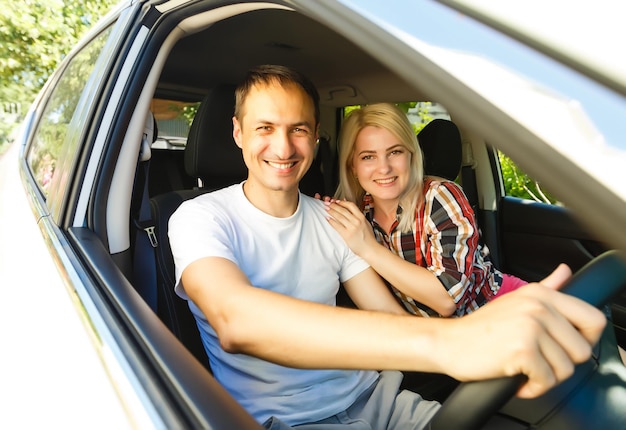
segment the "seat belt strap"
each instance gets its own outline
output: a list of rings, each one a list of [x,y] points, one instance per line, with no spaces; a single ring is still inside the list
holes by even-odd
[[[461,178],[463,190],[475,214],[478,214],[479,205],[478,204],[478,197],[475,168],[474,170],[475,162],[471,146],[465,142],[462,137],[462,148]]]
[[[461,170],[461,177],[463,189],[466,196],[471,206],[475,213],[477,213],[478,207],[478,198],[475,172],[472,166],[468,165],[464,165]]]
[[[158,244],[156,233],[156,227],[151,215],[148,183],[150,158],[144,161],[140,161],[138,167],[136,185],[141,187],[141,201],[138,216],[134,220],[136,231],[136,238],[134,252],[134,271],[133,275],[135,287],[142,297],[156,313],[157,308],[156,251]],[[147,142],[146,141],[142,143],[142,152]]]

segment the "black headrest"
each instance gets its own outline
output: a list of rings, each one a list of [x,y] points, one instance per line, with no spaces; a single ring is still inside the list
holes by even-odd
[[[234,93],[235,87],[231,85],[220,85],[211,89],[200,105],[191,126],[185,150],[185,170],[190,176],[201,179],[205,187],[213,189],[220,188],[242,181],[247,175],[247,169],[243,161],[241,149],[236,145],[232,136],[233,127],[232,120],[234,112],[235,98]]]
[[[426,125],[418,134],[418,140],[424,156],[424,174],[426,175],[442,177],[446,179],[453,180],[457,177],[462,165],[462,141],[458,127],[452,121],[441,119],[435,119]]]

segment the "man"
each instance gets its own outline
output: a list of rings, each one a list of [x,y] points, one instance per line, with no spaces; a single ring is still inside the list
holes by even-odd
[[[170,219],[169,234],[176,265],[178,294],[188,299],[200,328],[216,379],[266,428],[323,428],[328,424],[367,423],[372,428],[423,428],[439,407],[408,391],[398,392],[402,375],[394,369],[446,373],[460,380],[472,380],[524,373],[530,378],[518,394],[525,397],[537,396],[572,373],[574,364],[586,360],[605,323],[602,313],[581,301],[554,291],[570,274],[563,266],[540,284],[532,284],[499,299],[463,319],[422,319],[403,313],[376,273],[362,260],[354,255],[326,220],[322,202],[299,194],[298,183],[312,163],[319,124],[319,97],[312,83],[294,70],[278,66],[262,66],[251,71],[237,90],[233,134],[249,172],[246,182],[185,202]],[[360,310],[334,307],[339,281],[343,285]]]

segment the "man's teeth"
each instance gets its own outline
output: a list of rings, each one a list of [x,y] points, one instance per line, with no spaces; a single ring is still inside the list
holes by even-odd
[[[288,163],[282,163],[268,162],[269,165],[275,168],[282,169],[287,169],[292,167],[296,164],[294,162]]]
[[[395,178],[389,178],[387,179],[381,179],[374,181],[381,184],[387,184],[391,183],[395,181]]]

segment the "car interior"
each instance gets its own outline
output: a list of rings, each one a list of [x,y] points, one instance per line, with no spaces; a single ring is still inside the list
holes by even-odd
[[[140,170],[148,184],[150,208],[158,245],[155,249],[156,263],[156,280],[147,279],[156,284],[156,299],[149,297],[157,314],[207,368],[209,367],[205,352],[200,341],[195,322],[184,301],[175,295],[173,287],[175,282],[174,264],[169,245],[167,226],[168,219],[184,200],[246,180],[247,172],[241,154],[232,137],[232,124],[235,85],[230,81],[225,83],[218,81],[202,98],[189,129],[184,150],[152,149],[158,164],[154,165],[152,159],[144,160],[143,164],[152,164],[149,169]],[[355,104],[385,99],[358,97],[355,88],[344,102],[333,86],[326,92],[334,103],[322,106],[325,117],[332,120],[331,126],[322,123],[321,136],[333,136],[334,147],[327,137],[322,137],[318,142],[317,155],[313,164],[301,182],[300,191],[308,195],[333,195],[337,185],[337,157],[336,136],[344,103]],[[425,173],[454,180],[461,171],[462,142],[459,130],[452,121],[437,119],[428,124],[420,133],[419,138],[426,154]],[[173,76],[189,85],[197,76],[179,70],[184,53],[191,50],[190,46],[202,46],[220,35],[227,23],[220,22],[201,32],[177,42],[165,65],[161,78]],[[313,34],[328,33],[302,16],[283,10],[271,12],[273,21],[295,21],[294,28],[310,28]],[[269,11],[254,11],[230,19],[233,27],[250,26],[252,21],[269,23],[268,18]],[[274,35],[273,25],[268,24],[262,46],[284,49],[291,37]],[[155,286],[145,286],[146,280],[145,272],[135,263],[133,282],[146,295]],[[166,96],[171,99],[177,86],[172,80],[158,83],[155,97]],[[134,201],[143,199],[143,187],[134,190]],[[362,67],[369,68],[365,63],[374,61],[366,57],[356,62]],[[353,306],[347,295],[342,294],[343,305]],[[254,63],[234,67],[239,73]],[[136,240],[134,256],[138,256],[138,248],[142,241]],[[151,125],[154,114],[149,111],[147,124]],[[146,224],[144,220],[130,224],[136,229],[137,224]],[[139,204],[135,203],[135,210],[139,218]],[[160,93],[160,86],[167,88],[167,92]],[[140,237],[145,234],[143,229],[138,229]],[[152,248],[148,246],[146,252],[152,255]],[[182,188],[177,188],[176,184],[188,184]],[[315,41],[310,32],[307,40]],[[345,46],[347,52],[356,48]],[[209,68],[204,72],[217,73]],[[337,43],[329,41],[327,47]],[[154,139],[158,137],[158,126]],[[305,58],[299,61],[311,61]]]
[[[119,114],[128,126],[113,137],[116,142],[103,164],[113,166],[110,176],[104,175],[99,184],[107,190],[99,193],[94,201],[93,229],[108,247],[108,253],[138,295],[119,283],[110,293],[135,319],[132,327],[146,339],[154,339],[154,330],[169,330],[198,361],[186,360],[188,375],[197,375],[198,364],[211,371],[193,317],[185,302],[174,293],[174,265],[167,234],[168,219],[184,200],[245,180],[247,171],[231,135],[235,86],[250,67],[260,64],[285,64],[304,72],[317,85],[321,98],[321,125],[316,160],[300,185],[302,194],[333,195],[337,182],[337,139],[345,107],[380,102],[439,101],[437,87],[431,84],[426,73],[420,83],[408,82],[398,70],[403,64],[393,64],[363,47],[368,41],[357,44],[352,37],[317,18],[276,4],[229,5],[212,10],[203,10],[201,4],[194,13],[184,9],[169,11],[156,26],[148,24],[147,46],[142,52],[143,66],[132,72],[139,76]],[[572,211],[564,206],[525,201],[505,195],[497,154],[498,142],[484,139],[467,121],[469,106],[445,103],[450,119],[434,119],[417,136],[424,153],[426,173],[459,181],[475,210],[484,241],[489,248],[495,265],[501,270],[532,282],[541,279],[562,261],[576,271],[609,247],[587,230]],[[182,145],[170,149],[149,147],[157,139],[164,124],[150,107],[154,98],[198,105]],[[619,345],[626,346],[626,296],[620,296],[610,307]],[[151,343],[155,357],[176,350],[168,339]],[[455,384],[446,389],[432,388],[431,395],[443,401]],[[150,310],[157,314],[163,326],[148,324]],[[350,306],[348,298],[337,298],[342,305]]]

